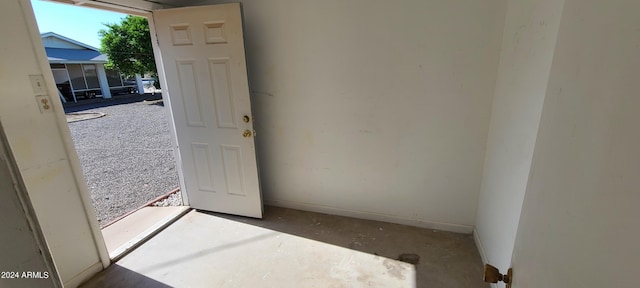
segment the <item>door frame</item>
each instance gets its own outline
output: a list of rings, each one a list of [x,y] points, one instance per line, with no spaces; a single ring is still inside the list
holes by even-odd
[[[67,153],[74,178],[79,191],[79,195],[89,224],[96,249],[104,270],[112,264],[96,215],[86,181],[84,177],[80,162],[67,122],[63,107],[59,97],[51,97],[54,112],[57,124],[61,129],[61,137],[64,143],[64,148]],[[167,7],[152,3],[136,3],[147,6],[142,8],[99,2],[85,2],[80,5],[92,8],[138,16],[148,19],[154,54],[160,82],[166,88],[166,81],[163,64],[160,56],[161,52],[157,40],[153,19],[152,10],[172,7]],[[32,21],[26,21],[29,30],[33,32],[31,36],[38,63],[43,74],[49,92],[57,90],[53,76],[42,42],[32,6],[29,4],[28,9],[23,8],[26,18]],[[179,177],[179,183],[184,205],[189,205],[188,197],[184,188],[183,175],[180,154],[177,148],[177,137],[170,100],[166,92],[162,92],[162,98],[167,108],[167,114],[172,143]],[[51,0],[60,4],[71,5],[63,0]],[[91,273],[88,269],[86,272]]]
[[[13,191],[18,200],[18,204],[26,222],[35,243],[41,254],[43,263],[49,273],[49,279],[55,288],[63,287],[63,283],[56,267],[39,222],[35,214],[35,211],[19,169],[13,155],[1,121],[0,122],[0,161],[0,165],[5,166],[13,183]]]

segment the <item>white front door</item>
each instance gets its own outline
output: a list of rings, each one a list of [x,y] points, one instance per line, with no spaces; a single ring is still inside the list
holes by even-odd
[[[262,218],[262,206],[256,159],[250,98],[246,68],[240,4],[219,5],[159,10],[153,12],[153,21],[158,42],[162,64],[158,69],[163,69],[166,82],[162,88],[167,97],[173,116],[178,145],[181,174],[190,206],[200,209],[259,218]]]

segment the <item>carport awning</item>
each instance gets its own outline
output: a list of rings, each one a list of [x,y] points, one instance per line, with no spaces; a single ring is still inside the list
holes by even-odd
[[[49,63],[82,62],[88,62],[107,63],[107,56],[97,51],[85,49],[75,49],[53,48],[45,48]]]

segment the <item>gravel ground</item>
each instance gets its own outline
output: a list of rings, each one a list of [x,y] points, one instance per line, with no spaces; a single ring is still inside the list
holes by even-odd
[[[153,206],[159,207],[176,206],[181,206],[182,204],[181,191],[176,191],[178,192],[173,193],[168,197],[165,199],[156,202],[151,205]]]
[[[141,101],[116,105],[112,103],[87,105],[85,110],[80,106],[73,107],[73,111],[105,113],[102,117],[68,124],[79,156],[83,172],[86,179],[99,222],[101,226],[159,196],[163,195],[179,186],[175,162],[172,150],[166,111],[161,101]],[[177,192],[170,203],[181,203],[180,194]]]

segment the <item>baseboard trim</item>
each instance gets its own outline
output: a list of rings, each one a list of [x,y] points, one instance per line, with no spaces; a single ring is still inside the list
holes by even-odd
[[[483,243],[479,234],[476,227],[474,227],[473,230],[473,236],[475,244],[480,255],[483,263],[484,264],[490,263],[489,262]],[[498,288],[498,284],[494,283],[490,283],[491,288]]]
[[[103,270],[103,267],[102,262],[99,261],[89,267],[75,276],[69,280],[64,282],[64,287],[67,288],[75,288],[86,281],[99,272]]]
[[[476,228],[474,226],[473,231],[473,236],[475,244],[480,255],[482,260],[483,264],[487,264],[489,262],[484,247],[483,243]]]
[[[264,204],[272,206],[294,209],[314,212],[341,216],[378,221],[387,222],[418,227],[459,233],[470,234],[473,232],[473,226],[438,222],[419,219],[412,219],[399,216],[382,214],[362,211],[352,210],[299,202],[283,200],[265,199]]]

